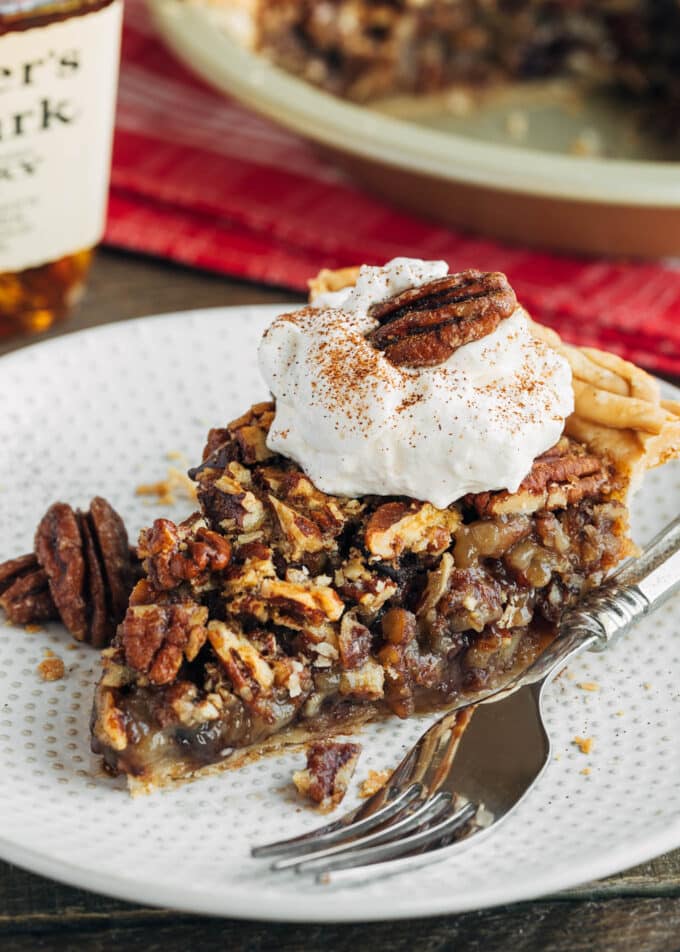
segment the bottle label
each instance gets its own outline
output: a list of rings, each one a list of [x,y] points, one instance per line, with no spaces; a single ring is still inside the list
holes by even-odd
[[[122,0],[116,0],[102,9],[43,26],[0,35],[0,272],[17,271],[45,263],[94,245],[101,239],[105,224],[121,32]]]

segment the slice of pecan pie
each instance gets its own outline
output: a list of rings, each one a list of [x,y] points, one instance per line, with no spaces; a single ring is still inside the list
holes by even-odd
[[[191,777],[203,769],[243,762],[234,751],[258,752],[338,732],[367,719],[390,713],[402,718],[489,688],[518,666],[529,663],[553,633],[562,611],[634,549],[628,534],[627,494],[644,470],[680,453],[680,406],[660,400],[655,381],[638,368],[609,354],[566,346],[549,330],[532,324],[533,332],[566,357],[572,367],[576,408],[557,443],[537,457],[516,492],[501,490],[466,494],[444,509],[405,496],[338,496],[320,491],[296,462],[269,449],[267,439],[275,414],[274,403],[260,403],[224,428],[210,430],[201,465],[193,469],[201,510],[178,525],[162,518],[140,534],[139,549],[146,575],[137,585],[112,647],[104,652],[104,671],[96,692],[92,723],[93,748],[111,771],[125,773],[133,792]],[[323,274],[313,285],[313,296],[352,283],[356,274]]]

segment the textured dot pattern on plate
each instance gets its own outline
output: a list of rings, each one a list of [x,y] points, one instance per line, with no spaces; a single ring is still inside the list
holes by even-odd
[[[88,721],[98,658],[88,648],[69,649],[68,635],[56,624],[32,634],[9,626],[0,628],[0,800],[0,856],[76,884],[137,900],[222,914],[289,919],[371,919],[455,911],[535,896],[614,871],[680,845],[680,761],[675,730],[680,714],[680,604],[677,599],[605,654],[585,656],[551,687],[546,712],[555,752],[554,763],[519,811],[497,834],[455,859],[405,876],[356,889],[328,889],[290,877],[274,877],[247,856],[250,845],[306,832],[320,819],[298,802],[290,784],[291,771],[305,759],[298,753],[277,756],[152,797],[130,800],[121,781],[104,775],[89,748]],[[0,525],[0,559],[29,549],[38,516],[57,498],[83,507],[95,492],[106,496],[125,518],[132,534],[159,514],[180,517],[191,505],[183,499],[171,510],[135,493],[135,486],[164,478],[172,452],[197,460],[208,428],[226,422],[266,394],[256,366],[256,346],[262,329],[280,309],[242,308],[189,313],[128,322],[35,345],[0,361]],[[680,467],[673,464],[650,474],[635,507],[635,536],[642,543],[678,512]],[[394,765],[425,727],[425,720],[389,721],[363,729],[358,738],[365,747],[355,777]],[[45,684],[35,671],[47,647],[64,659],[65,679]],[[577,736],[594,738],[592,753],[584,755],[572,741]],[[599,690],[583,690],[583,683],[595,683]]]

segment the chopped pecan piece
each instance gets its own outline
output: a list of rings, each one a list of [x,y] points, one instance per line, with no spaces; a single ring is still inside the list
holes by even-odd
[[[447,552],[442,555],[438,566],[428,573],[426,585],[419,600],[416,614],[423,617],[429,622],[433,621],[436,615],[436,608],[440,600],[448,589],[454,565],[453,556]]]
[[[33,624],[58,618],[58,613],[49,589],[47,574],[39,566],[36,556],[32,554],[6,561],[0,567],[0,605],[11,623],[17,625]]]
[[[313,688],[313,680],[309,668],[299,659],[284,657],[276,660],[273,665],[276,685],[285,687],[291,699],[300,699],[300,702],[310,694]]]
[[[448,577],[447,589],[439,600],[436,613],[441,620],[445,622],[450,632],[461,632],[469,630],[481,632],[488,623],[499,620],[503,612],[502,589],[493,577],[481,567],[475,567],[467,569],[452,569]]]
[[[487,673],[490,668],[492,658],[496,661],[501,670],[505,661],[511,659],[513,655],[513,648],[526,630],[518,629],[507,631],[492,625],[487,628],[480,636],[476,638],[463,657],[463,664],[467,671],[467,680],[479,688],[483,687],[487,679]]]
[[[292,582],[275,578],[264,578],[258,593],[238,595],[230,602],[230,612],[251,617],[262,623],[269,621],[305,632],[312,638],[318,631],[319,637],[313,640],[322,640],[327,623],[338,621],[344,610],[344,603],[333,589],[326,585],[316,585],[313,580]]]
[[[569,562],[566,557],[552,550],[547,549],[530,539],[525,539],[513,546],[503,559],[505,565],[521,585],[537,589],[542,588],[550,582],[553,572],[558,570],[566,574],[569,570]]]
[[[456,533],[453,554],[456,566],[464,570],[479,564],[482,559],[499,559],[516,543],[530,534],[532,526],[530,518],[524,515],[510,516],[503,515],[496,518],[479,520],[460,527]]]
[[[179,721],[184,727],[195,727],[217,719],[221,714],[224,704],[220,695],[212,693],[204,696],[193,683],[186,681],[177,681],[166,689],[165,700],[165,706],[160,709],[157,714],[158,719],[161,724]]]
[[[246,464],[261,462],[276,455],[266,447],[266,436],[274,419],[274,404],[270,402],[263,402],[254,405],[242,416],[229,424],[227,429],[231,438],[235,440],[239,447],[242,461]]]
[[[262,595],[264,599],[290,601],[302,611],[319,612],[330,621],[337,621],[341,616],[344,610],[344,604],[335,591],[327,585],[319,585],[312,583],[307,586],[301,584],[282,581],[274,579],[268,579],[263,582],[262,589]]]
[[[220,471],[231,461],[239,460],[243,463],[248,464],[265,461],[275,455],[266,448],[266,437],[274,417],[274,403],[264,402],[252,406],[247,413],[233,421],[225,428],[214,428],[210,430],[200,466],[190,469],[189,474],[190,478],[197,480],[215,470]]]
[[[247,533],[261,528],[265,518],[265,510],[263,504],[253,493],[250,488],[251,480],[250,472],[242,467],[239,463],[230,462],[220,476],[213,481],[202,481],[198,494],[204,511],[213,526],[226,531],[237,529]]]
[[[208,636],[213,649],[224,666],[234,687],[235,692],[247,703],[252,704],[257,695],[270,692],[274,684],[275,676],[272,668],[248,638],[222,622],[214,621],[209,624]]]
[[[310,519],[314,521],[324,535],[332,538],[336,537],[345,526],[349,511],[355,518],[361,508],[361,504],[355,500],[345,500],[320,492],[304,474],[296,470],[279,470],[280,478],[272,479],[272,468],[263,469],[259,472],[276,485],[271,487],[284,501],[302,510]]]
[[[317,553],[324,549],[324,542],[321,530],[317,524],[299,512],[270,495],[269,501],[273,509],[282,532],[284,545],[290,560],[297,562],[301,561],[308,553]]]
[[[241,594],[257,592],[265,578],[275,578],[276,572],[272,560],[272,550],[255,542],[238,548],[235,559],[225,574],[225,583],[222,591],[227,596],[237,596]]]
[[[119,629],[118,637],[128,666],[147,676],[150,682],[157,685],[165,685],[174,681],[185,658],[190,661],[196,657],[207,637],[206,623],[208,616],[208,609],[193,602],[188,601],[168,604],[136,604],[130,606]]]
[[[445,668],[444,655],[421,652],[417,639],[418,629],[417,619],[411,612],[400,608],[392,608],[384,615],[382,621],[382,632],[386,643],[379,651],[377,657],[384,669],[385,676],[384,691],[385,700],[390,709],[401,718],[409,717],[415,710],[415,687],[446,692],[449,687],[444,676]]]
[[[385,560],[394,560],[406,552],[440,554],[450,545],[451,536],[461,521],[459,512],[454,509],[438,510],[429,503],[396,501],[383,504],[369,518],[365,531],[365,546],[371,554]]]
[[[417,633],[417,625],[415,615],[403,609],[395,608],[389,610],[382,618],[382,630],[386,643],[378,653],[378,659],[385,671],[385,696],[387,704],[396,715],[402,718],[410,716],[414,710],[412,683],[409,668],[409,655],[413,653],[413,648]]]
[[[342,696],[350,696],[358,700],[373,701],[383,698],[384,688],[385,672],[381,664],[373,659],[367,659],[365,663],[359,668],[343,671],[340,678],[339,691]]]
[[[397,580],[391,576],[386,576],[374,566],[368,567],[361,553],[356,549],[351,549],[349,556],[335,573],[334,582],[342,597],[357,604],[364,620],[374,617],[388,600],[396,596],[400,588],[399,581],[404,573],[397,570],[393,573]]]
[[[372,636],[370,630],[358,621],[353,613],[347,612],[343,616],[338,637],[338,646],[340,659],[344,668],[348,670],[362,667],[368,660],[372,644]]]
[[[361,746],[353,743],[343,743],[332,741],[323,741],[312,744],[308,750],[305,770],[296,771],[293,775],[294,784],[300,793],[318,805],[321,812],[329,812],[341,802],[348,788],[361,752]]]
[[[503,274],[470,270],[438,279],[418,288],[412,288],[371,307],[369,315],[380,322],[380,326],[366,336],[395,366],[414,367],[434,366],[444,362],[461,346],[491,334],[502,320],[510,316],[516,308],[517,302],[514,292]]]
[[[554,510],[573,506],[585,499],[597,499],[611,490],[612,476],[606,464],[601,458],[588,454],[584,448],[573,441],[563,437],[554,447],[536,459],[531,470],[514,495],[505,491],[472,495],[465,500],[472,504],[480,516],[485,517],[507,514],[532,513],[543,509]]]
[[[226,538],[202,526],[196,527],[193,517],[179,526],[167,519],[157,519],[151,528],[141,531],[137,554],[144,560],[144,565],[152,584],[160,590],[169,590],[186,581],[203,582],[211,572],[222,572],[229,566],[231,559],[231,544]]]
[[[115,751],[124,751],[128,745],[128,739],[123,712],[116,705],[114,691],[107,687],[100,694],[95,717],[92,728],[93,735],[92,746],[94,752],[100,752],[102,740]]]

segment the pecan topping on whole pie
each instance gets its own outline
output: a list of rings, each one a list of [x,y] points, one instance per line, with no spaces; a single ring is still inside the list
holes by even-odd
[[[493,333],[501,321],[511,315],[517,307],[516,295],[502,273],[487,273],[472,269],[442,278],[416,288],[412,288],[371,307],[368,314],[380,322],[380,326],[366,336],[394,365],[414,368],[438,365],[447,360],[459,347]]]

